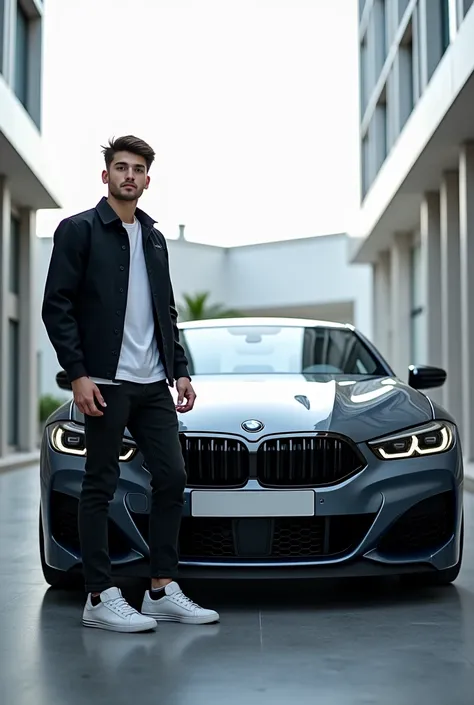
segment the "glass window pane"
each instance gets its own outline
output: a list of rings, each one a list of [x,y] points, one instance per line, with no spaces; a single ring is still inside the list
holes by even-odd
[[[8,371],[8,444],[14,448],[19,445],[19,325],[18,321],[9,320]]]
[[[4,42],[4,34],[5,12],[5,0],[0,0],[0,73],[3,73],[3,64]]]
[[[28,52],[28,17],[19,3],[17,3],[16,34],[15,63],[15,94],[26,108],[27,102],[28,80],[28,63],[29,59]]]
[[[470,8],[473,2],[473,0],[464,0],[464,15],[466,15]]]
[[[450,43],[450,15],[449,0],[440,0],[441,24],[441,35],[442,53],[444,54]]]

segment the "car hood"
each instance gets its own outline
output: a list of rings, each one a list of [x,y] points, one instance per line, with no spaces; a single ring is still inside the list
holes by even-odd
[[[350,437],[357,443],[430,421],[433,417],[433,410],[430,402],[426,396],[394,378],[324,378],[320,376],[296,375],[219,376],[212,377],[194,377],[193,384],[198,397],[193,411],[179,417],[182,431],[203,431],[240,434],[254,441],[268,434],[299,432],[329,431]],[[247,419],[257,419],[265,425],[260,433],[247,433],[240,425]]]
[[[433,419],[433,409],[427,397],[395,378],[357,378],[341,377],[336,380],[330,377],[286,374],[265,376],[259,375],[237,376],[235,375],[197,376],[192,380],[197,396],[195,408],[186,414],[179,414],[180,431],[241,435],[251,441],[257,441],[264,436],[272,434],[322,431],[337,433],[351,438],[358,443],[400,430],[428,422]],[[248,419],[255,419],[264,424],[264,429],[257,434],[244,431],[241,424]],[[73,415],[77,421],[83,422],[83,417],[76,408]],[[171,391],[176,399],[176,390]]]

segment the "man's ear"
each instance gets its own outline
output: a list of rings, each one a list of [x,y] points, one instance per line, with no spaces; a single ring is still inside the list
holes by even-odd
[[[107,170],[104,170],[102,173],[102,180],[104,184],[108,184],[109,178],[108,179],[108,174]]]

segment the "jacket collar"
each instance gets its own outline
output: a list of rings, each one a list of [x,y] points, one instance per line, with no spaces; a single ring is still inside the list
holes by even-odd
[[[96,210],[104,225],[108,225],[114,222],[121,222],[119,217],[117,214],[109,204],[106,197],[103,197],[97,205]],[[157,222],[138,207],[135,212],[136,217],[143,226],[151,228]]]

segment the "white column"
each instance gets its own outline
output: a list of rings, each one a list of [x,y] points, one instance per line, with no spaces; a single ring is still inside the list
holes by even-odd
[[[0,177],[0,457],[5,456],[7,452],[8,436],[8,357],[9,350],[8,341],[9,284],[10,228],[11,199],[6,180]]]
[[[373,300],[374,322],[374,340],[375,344],[383,356],[389,361],[391,356],[391,300],[390,277],[390,252],[386,251],[379,253],[376,263],[373,266]]]
[[[35,257],[36,217],[34,212],[25,209],[21,214],[20,271],[20,288],[19,307],[20,329],[20,350],[19,415],[21,422],[19,429],[19,441],[20,449],[25,452],[34,451],[37,446],[38,434],[37,353],[36,319],[35,315],[37,310],[36,301]]]
[[[441,366],[442,362],[441,300],[441,289],[440,285],[441,269],[440,230],[440,205],[439,192],[426,193],[420,208],[420,227],[422,262],[425,295],[424,296],[425,306],[426,364],[437,366]],[[441,403],[442,393],[441,389],[429,390],[429,395],[434,401]]]
[[[421,205],[420,214],[420,231],[422,252],[426,315],[426,340],[427,364],[440,366],[442,362],[441,317],[441,289],[440,285],[441,269],[440,216],[440,203],[439,194],[435,192],[426,193]]]
[[[411,234],[399,233],[394,236],[390,256],[390,295],[391,327],[392,331],[391,338],[391,350],[388,360],[398,377],[406,381],[408,377],[408,369],[410,361],[410,256]]]
[[[474,459],[474,364],[473,360],[474,348],[474,144],[467,144],[462,147],[460,157],[459,166],[460,232],[461,267],[461,315],[462,375],[464,392],[463,399],[463,426],[464,430],[463,443],[466,457],[470,460]]]
[[[442,366],[447,372],[447,380],[443,389],[442,403],[455,418],[462,430],[462,403],[463,389],[461,344],[461,302],[460,283],[461,273],[459,219],[459,173],[454,171],[444,174],[440,192],[441,267],[441,310],[442,332]]]

